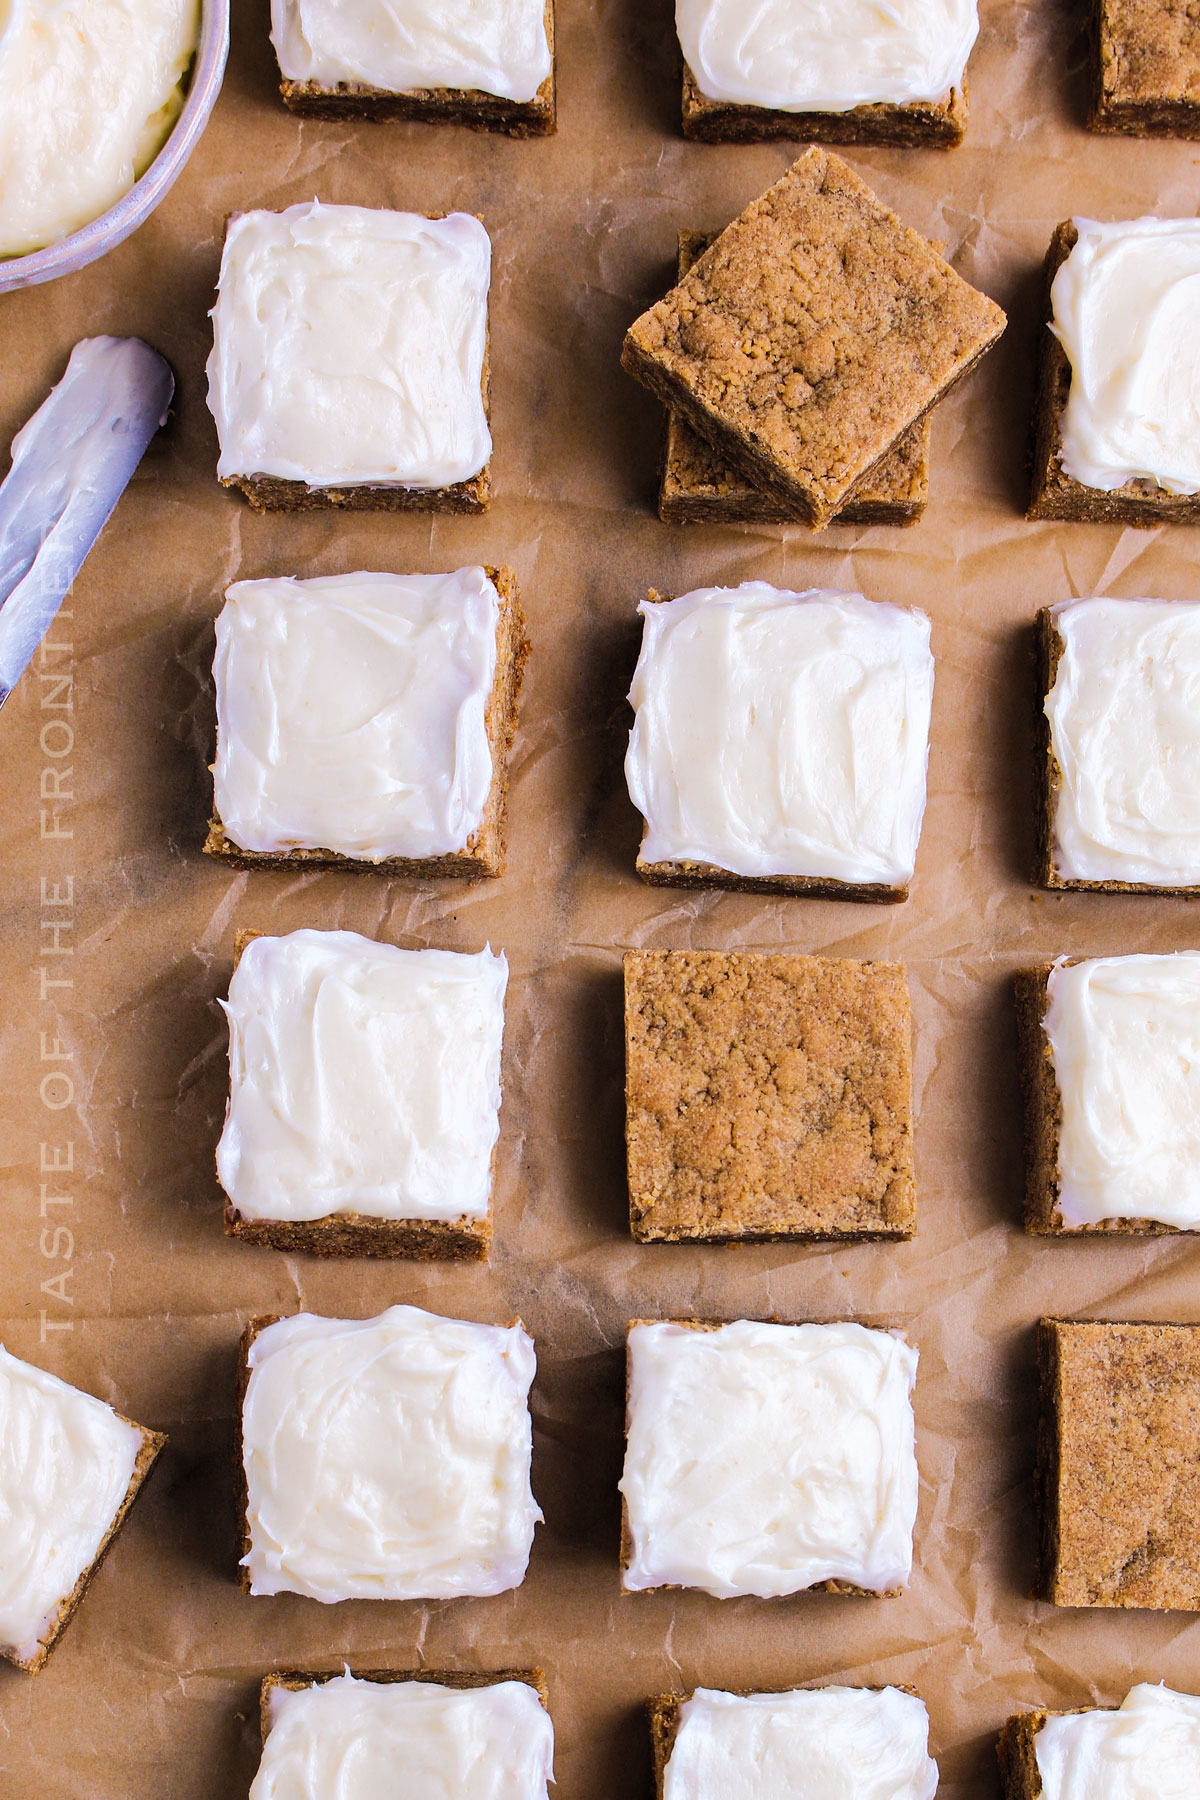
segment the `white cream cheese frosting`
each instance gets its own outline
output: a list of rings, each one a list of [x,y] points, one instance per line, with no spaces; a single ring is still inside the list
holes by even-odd
[[[254,1594],[296,1593],[329,1603],[351,1598],[438,1599],[499,1594],[524,1580],[536,1522],[542,1517],[530,1489],[532,1431],[527,1398],[535,1371],[534,1345],[521,1326],[493,1327],[434,1315],[410,1306],[396,1306],[365,1322],[297,1314],[265,1328],[251,1345],[242,1426],[250,1547],[244,1559]]]
[[[314,488],[360,484],[434,490],[465,481],[482,471],[492,451],[483,394],[491,258],[490,239],[478,218],[458,212],[443,218],[313,201],[276,212],[258,211],[237,215],[228,226],[213,317],[214,343],[208,362],[209,404],[218,428],[220,477],[262,475],[305,482]]]
[[[0,1644],[23,1660],[33,1659],[55,1622],[61,1603],[72,1594],[81,1575],[93,1564],[128,1492],[143,1439],[141,1433],[101,1401],[0,1348]]]
[[[1077,242],[1057,272],[1052,285],[1052,329],[1062,344],[1072,371],[1062,423],[1062,466],[1068,476],[1090,487],[1108,492],[1142,477],[1177,495],[1200,492],[1200,219],[1140,219],[1107,224],[1076,217]]]
[[[1183,1229],[1200,1229],[1200,951],[1163,955],[1140,954],[1057,964],[1050,974],[1045,1024],[1062,1111],[1059,1141],[1059,1211],[1067,1226],[1094,1224],[1106,1219],[1145,1218]]]
[[[529,1800],[545,1800],[552,1777],[553,1728],[534,1688],[516,1680],[457,1690],[431,1681],[375,1681],[358,1679],[348,1674],[295,1690],[273,1687],[268,1703],[268,1734],[249,1800],[399,1800]]]
[[[500,1064],[507,963],[502,954],[399,949],[349,932],[303,929],[281,937],[261,937],[248,942],[233,974],[225,1010],[230,1028],[230,1100],[217,1154],[218,1179],[236,1209],[245,1219],[310,1220],[348,1213],[383,1219],[457,1220],[485,1218],[490,1201],[492,1153],[499,1134]]]
[[[919,1698],[890,1686],[879,1690],[833,1686],[809,1690],[742,1695],[700,1688],[680,1706],[677,1730],[664,1773],[663,1800],[804,1800],[934,1800],[938,1783],[938,1768],[928,1754],[928,1713]]]
[[[200,0],[5,0],[0,7],[0,257],[25,254],[58,241],[92,221],[120,200],[157,155],[182,107],[186,79],[198,41]]]
[[[708,99],[796,112],[842,112],[867,104],[942,100],[962,83],[967,62],[978,33],[977,0],[757,0],[676,0],[677,30],[684,57],[701,91]]]
[[[272,37],[283,76],[289,80],[332,87],[342,83],[359,84],[394,93],[445,88],[476,90],[518,102],[531,102],[551,72],[552,58],[546,27],[545,0],[272,0]]]
[[[1134,1686],[1118,1709],[1079,1712],[1050,1717],[1035,1736],[1034,1747],[1044,1800],[1193,1800],[1200,1791],[1200,1698],[1146,1683]]]
[[[912,878],[924,809],[934,669],[927,616],[846,593],[780,590],[757,580],[731,589],[703,588],[671,600],[642,603],[643,643],[629,698],[636,715],[625,766],[630,796],[646,820],[640,862],[696,861],[749,877],[788,875],[826,877],[849,883],[902,885]]]
[[[485,716],[496,668],[499,597],[482,566],[443,575],[354,574],[305,580],[282,578],[234,583],[216,623],[215,674],[218,734],[214,779],[216,812],[230,841],[246,850],[265,853],[317,847],[370,861],[390,857],[431,858],[463,850],[481,822],[494,777]]]
[[[1053,821],[1055,867],[1067,879],[1173,886],[1200,884],[1200,605],[1192,602],[1083,598],[1050,609],[1063,646],[1045,710],[1060,781]]]
[[[699,1588],[717,1597],[786,1595],[832,1578],[882,1592],[908,1583],[918,1488],[912,1401],[918,1354],[898,1336],[851,1323],[787,1325],[737,1321],[711,1331],[669,1322],[638,1324],[630,1329],[628,1435],[622,1481],[631,1548],[623,1586],[634,1591],[674,1585]]]

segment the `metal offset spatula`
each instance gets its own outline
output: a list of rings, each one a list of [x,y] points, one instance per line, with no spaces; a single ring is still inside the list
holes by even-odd
[[[12,468],[0,487],[0,706],[6,700],[34,654],[85,559],[125,489],[152,438],[165,421],[174,390],[174,377],[165,359],[138,338],[93,337],[77,343],[62,380],[12,441]]]

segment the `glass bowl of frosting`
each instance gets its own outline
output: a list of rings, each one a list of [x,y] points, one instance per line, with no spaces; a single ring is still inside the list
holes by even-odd
[[[229,0],[0,0],[0,291],[38,284],[84,267],[130,235],[161,202],[180,174],[208,121],[221,86],[229,45]]]

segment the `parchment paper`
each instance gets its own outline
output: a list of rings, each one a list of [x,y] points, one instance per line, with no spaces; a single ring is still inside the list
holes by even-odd
[[[993,1733],[1015,1706],[1117,1702],[1136,1678],[1200,1687],[1200,1626],[1183,1615],[1057,1611],[1026,1598],[1032,1574],[1033,1322],[1040,1314],[1200,1318],[1200,1250],[1193,1239],[1037,1243],[1020,1231],[1019,1120],[1009,973],[1045,955],[1200,946],[1200,915],[1171,899],[1043,896],[1030,889],[1031,622],[1037,606],[1088,592],[1194,598],[1197,532],[1025,524],[1021,516],[1041,259],[1059,218],[1194,212],[1198,147],[1104,139],[1085,133],[1082,20],[1063,0],[982,0],[967,143],[955,152],[849,152],[877,191],[1011,312],[1004,343],[936,415],[930,510],[914,530],[665,529],[652,511],[661,413],[617,367],[622,330],[669,283],[677,227],[720,228],[785,167],[789,147],[689,147],[678,134],[678,65],[669,0],[560,0],[560,133],[548,142],[516,143],[451,129],[300,124],[277,101],[265,0],[236,0],[230,74],[210,128],[171,198],[130,241],[77,277],[0,298],[0,438],[6,445],[89,332],[141,333],[166,354],[179,375],[178,408],[86,567],[48,648],[0,715],[0,1224],[0,1334],[7,1346],[171,1433],[170,1451],[49,1667],[37,1680],[0,1668],[0,1783],[6,1796],[227,1800],[245,1793],[257,1760],[256,1680],[271,1667],[543,1665],[549,1678],[560,1800],[649,1794],[644,1696],[677,1686],[907,1681],[927,1700],[946,1800],[995,1794]],[[393,885],[369,874],[235,875],[199,855],[210,793],[212,621],[231,578],[507,561],[520,574],[534,642],[515,757],[508,874],[498,884]],[[621,777],[641,595],[747,578],[848,587],[932,613],[937,671],[928,811],[911,900],[897,909],[650,890],[632,872],[639,827]],[[293,1259],[225,1240],[212,1164],[228,1079],[220,1013],[238,927],[345,926],[408,946],[503,947],[511,961],[494,1257],[479,1267]],[[636,945],[783,948],[905,960],[915,1006],[919,1235],[901,1248],[636,1248],[627,1237],[622,1138],[621,951]],[[248,1315],[299,1308],[366,1316],[397,1300],[486,1321],[521,1315],[538,1341],[533,1485],[545,1512],[525,1586],[506,1598],[431,1606],[247,1598],[236,1589],[232,1458],[235,1342]],[[481,213],[493,238],[494,507],[483,519],[256,515],[219,489],[202,373],[225,214],[314,197],[332,201]],[[913,1586],[902,1600],[716,1601],[700,1594],[621,1597],[617,1569],[624,1323],[631,1314],[875,1319],[905,1326],[922,1353],[916,1401],[922,1483]]]

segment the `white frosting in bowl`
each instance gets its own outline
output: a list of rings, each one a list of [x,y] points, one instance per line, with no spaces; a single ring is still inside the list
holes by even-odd
[[[346,932],[303,929],[281,937],[261,937],[248,942],[233,975],[225,1009],[230,1029],[230,1100],[216,1158],[220,1183],[243,1219],[312,1220],[352,1212],[370,1218],[456,1221],[486,1217],[492,1190],[492,1154],[499,1134],[500,1066],[507,961],[488,950],[472,955],[438,949],[406,950]]]
[[[1055,867],[1067,879],[1173,886],[1200,885],[1200,603],[1142,599],[1083,598],[1053,607],[1052,618],[1063,645],[1055,677],[1044,706],[1060,783],[1053,821]]]
[[[643,644],[629,697],[636,715],[625,766],[630,796],[646,820],[640,862],[696,861],[749,877],[789,875],[833,878],[847,883],[906,884],[912,877],[924,808],[934,670],[926,615],[840,592],[779,590],[760,581],[730,589],[704,588],[668,601],[642,603]]]
[[[349,6],[342,0],[271,0],[272,36],[282,73],[287,80],[332,88],[342,83],[363,85],[393,93],[442,88],[476,90],[518,102],[530,102],[551,72],[552,60],[545,19],[545,0],[360,0]]]
[[[530,1489],[532,1432],[527,1400],[535,1369],[534,1344],[519,1324],[501,1328],[441,1317],[410,1306],[393,1306],[374,1320],[341,1320],[300,1313],[263,1329],[251,1345],[242,1426],[250,1547],[244,1559],[255,1594],[296,1593],[329,1603],[350,1598],[441,1599],[502,1593],[523,1581],[539,1512]]]
[[[834,1578],[880,1593],[908,1583],[918,1488],[912,1401],[918,1354],[898,1336],[851,1323],[784,1325],[739,1320],[710,1331],[670,1322],[636,1324],[629,1331],[629,1404],[627,1446],[622,1483],[631,1547],[623,1585],[634,1591],[674,1585],[699,1588],[717,1597],[786,1595]]]
[[[0,1644],[26,1662],[34,1658],[53,1625],[61,1605],[96,1558],[129,1489],[144,1437],[105,1403],[0,1348]]]
[[[939,1773],[928,1753],[929,1720],[925,1705],[915,1696],[891,1687],[875,1690],[830,1685],[817,1689],[743,1695],[701,1688],[682,1704],[663,1782],[662,1800],[905,1800],[935,1800]]]
[[[483,394],[491,261],[490,239],[478,218],[460,212],[442,218],[313,201],[277,212],[247,212],[228,224],[213,319],[214,343],[208,362],[209,400],[220,442],[219,477],[261,475],[305,482],[311,486],[374,485],[433,490],[469,480],[484,468],[492,451]]]
[[[160,150],[183,104],[185,83],[199,37],[200,0],[8,0],[0,9],[0,257],[21,255],[57,242],[104,213],[126,193]]]
[[[1136,478],[1152,480],[1172,495],[1200,492],[1200,220],[1144,218],[1107,224],[1076,217],[1077,242],[1057,272],[1052,285],[1052,329],[1061,342],[1072,369],[1062,427],[1062,467],[1068,476],[1090,487],[1109,492]]]
[[[300,848],[326,849],[358,859],[429,858],[463,850],[480,824],[492,785],[494,767],[484,718],[496,668],[499,597],[482,566],[443,575],[354,574],[305,580],[267,579],[231,585],[216,624],[215,674],[218,729],[214,782],[215,810],[230,841],[248,851],[284,853]]]
[[[1106,1219],[1143,1218],[1184,1229],[1200,1229],[1200,951],[1165,955],[1140,954],[1059,964],[1051,971],[1045,1022],[1062,1109],[1059,1150],[1059,1210],[1067,1226],[1094,1224]]]
[[[967,61],[978,33],[978,0],[799,0],[676,0],[677,29],[684,57],[703,95],[713,100],[797,112],[843,112],[865,104],[940,100],[962,85]]]
[[[1042,1785],[1042,1800],[1192,1800],[1200,1790],[1200,1698],[1143,1682],[1132,1688],[1119,1708],[1090,1710],[1050,1717],[1034,1736],[1035,1757]]]
[[[553,1728],[535,1690],[523,1681],[503,1681],[458,1690],[432,1681],[377,1681],[357,1679],[349,1674],[298,1689],[272,1687],[268,1704],[269,1730],[249,1800],[400,1800],[513,1800],[547,1800],[547,1784],[552,1778]]]

